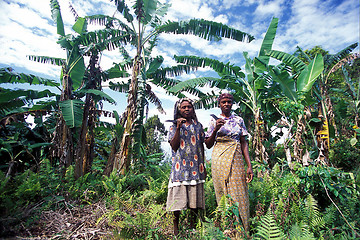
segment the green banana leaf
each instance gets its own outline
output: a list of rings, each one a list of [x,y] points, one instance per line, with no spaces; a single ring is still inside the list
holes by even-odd
[[[74,91],[75,90],[77,90],[81,85],[84,77],[85,69],[85,65],[83,56],[78,51],[74,50],[72,50],[72,53],[69,62],[69,74],[72,81]]]
[[[153,73],[160,67],[164,60],[165,59],[161,56],[157,56],[150,64],[148,70],[147,69],[147,74],[149,74]]]
[[[109,103],[116,104],[116,101],[107,94],[104,92],[100,90],[96,89],[82,89],[77,92],[79,93],[85,93],[83,94],[89,93],[104,99],[108,101]]]
[[[281,61],[287,65],[291,66],[295,71],[301,71],[305,69],[307,65],[305,63],[295,56],[294,55],[279,51],[275,50],[270,50],[272,51],[266,51],[266,54],[280,61]]]
[[[86,33],[87,26],[87,22],[85,18],[79,17],[78,17],[77,21],[75,23],[72,28],[75,31],[80,34],[84,33],[85,31]]]
[[[301,73],[297,81],[297,90],[298,92],[302,92],[304,93],[310,91],[317,78],[322,72],[324,68],[324,63],[323,58],[321,54],[317,54],[313,60],[310,63]]]
[[[270,56],[266,55],[266,51],[270,51],[272,48],[272,47],[275,37],[278,24],[278,18],[273,18],[269,26],[262,43],[259,53],[258,58],[267,65],[269,64],[269,62]],[[254,70],[257,72],[257,69]]]
[[[51,8],[52,16],[53,21],[56,23],[57,27],[57,34],[62,35],[60,36],[65,36],[64,26],[62,18],[59,4],[57,0],[51,0],[50,3]]]
[[[80,100],[74,99],[76,100],[67,100],[59,102],[60,108],[64,119],[67,126],[71,128],[78,127],[82,125],[83,116],[83,112],[84,102]]]

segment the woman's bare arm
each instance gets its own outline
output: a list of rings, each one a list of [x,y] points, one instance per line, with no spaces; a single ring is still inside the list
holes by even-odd
[[[241,136],[240,138],[241,148],[243,155],[247,165],[247,181],[248,183],[252,181],[253,177],[253,172],[251,163],[249,153],[248,143],[246,139],[245,140],[245,136]]]
[[[220,117],[217,121],[216,119],[216,125],[213,132],[212,133],[210,137],[209,137],[205,140],[205,144],[209,150],[214,145],[215,141],[216,135],[219,129],[225,124],[225,120],[221,118]]]

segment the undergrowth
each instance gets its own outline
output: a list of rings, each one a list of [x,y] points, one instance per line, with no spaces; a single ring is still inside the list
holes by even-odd
[[[39,221],[39,217],[42,211],[90,205],[101,201],[106,203],[106,211],[97,219],[97,223],[105,221],[113,230],[109,236],[113,239],[172,239],[172,227],[173,215],[165,210],[167,194],[167,189],[170,166],[165,164],[148,172],[136,173],[129,172],[126,176],[121,176],[114,172],[108,177],[104,176],[97,171],[88,174],[78,179],[73,178],[73,167],[69,168],[63,178],[55,165],[53,167],[47,159],[39,164],[39,169],[35,172],[28,170],[11,178],[6,178],[4,173],[0,172],[0,183],[1,237],[16,235],[20,227],[33,224]],[[360,214],[360,203],[359,185],[354,174],[344,172],[335,168],[312,165],[305,167],[299,165],[290,170],[285,161],[279,161],[274,167],[260,178],[255,178],[249,185],[249,192],[251,216],[250,225],[250,239],[357,239],[360,228],[359,224]],[[224,196],[219,204],[216,203],[212,180],[210,167],[208,167],[208,176],[205,184],[206,210],[201,212],[203,218],[198,218],[196,229],[190,229],[187,221],[189,211],[181,211],[180,239],[246,239],[243,230],[242,223],[238,219],[239,212],[236,204],[229,204],[229,196]]]

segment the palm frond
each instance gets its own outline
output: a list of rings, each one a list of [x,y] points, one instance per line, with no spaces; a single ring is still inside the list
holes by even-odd
[[[298,57],[297,56],[305,58],[307,62],[310,62],[311,60],[309,56],[298,46],[297,45],[296,50],[294,53],[294,56]]]
[[[162,23],[161,18],[162,17],[166,14],[168,10],[171,5],[166,3],[162,4],[158,2],[157,8],[150,22],[150,26],[154,27],[154,28]]]
[[[158,1],[156,0],[136,0],[134,5],[133,7],[135,10],[135,14],[137,18],[142,24],[146,24],[150,22],[152,19],[152,17],[156,11]]]
[[[164,68],[160,68],[158,69],[153,73],[149,75],[148,74],[148,78],[155,79],[163,79],[167,77],[174,77],[179,76],[185,73],[187,74],[197,69],[198,68],[188,65],[175,65],[177,66],[173,66]]]
[[[20,99],[26,104],[32,103],[32,100],[47,97],[57,96],[53,93],[48,90],[41,91],[29,90],[11,90],[1,89],[0,101],[1,103],[10,102],[14,100],[19,98]]]
[[[116,104],[116,101],[107,94],[104,92],[100,90],[96,89],[82,89],[78,91],[78,93],[89,94],[91,94],[100,98],[101,99],[105,100],[112,104]]]
[[[76,20],[75,24],[72,27],[73,30],[79,34],[83,34],[87,32],[87,26],[88,24],[86,19],[82,17],[78,17]]]
[[[132,67],[131,63],[132,65],[132,60],[129,54],[124,47],[125,46],[120,45],[122,46],[119,46],[119,51],[124,59],[124,60],[127,64],[126,63],[127,69],[130,69]]]
[[[130,83],[129,82],[127,83],[117,83],[109,82],[109,88],[112,90],[120,92],[127,93],[129,90]]]
[[[150,81],[157,86],[160,86],[167,90],[172,87],[179,83],[181,81],[176,79],[171,78],[161,77],[157,77],[155,78],[150,79]]]
[[[148,83],[146,86],[146,95],[148,100],[156,106],[160,113],[165,114],[165,112],[162,106],[161,100],[160,100],[152,90],[150,85]]]
[[[310,90],[317,79],[317,78],[323,71],[324,67],[324,63],[323,58],[321,54],[317,54],[314,58],[309,64],[301,73],[298,78],[297,83],[297,91],[300,91],[304,93],[310,91]]]
[[[120,64],[114,64],[114,66],[102,72],[102,80],[105,81],[112,79],[118,78],[122,78],[129,77],[130,75],[130,74],[126,72],[124,65]]]
[[[73,15],[75,18],[75,22],[79,17],[79,16],[77,12],[71,3],[70,1],[69,3],[69,7],[70,11]]]
[[[305,69],[306,68],[306,64],[298,58],[293,55],[283,52],[275,50],[270,50],[272,51],[266,51],[266,54],[290,66],[297,72],[299,72]]]
[[[266,55],[266,51],[270,51],[272,48],[272,47],[275,37],[278,24],[278,18],[273,18],[268,28],[262,43],[259,53],[258,57],[267,65],[269,63],[269,59],[270,57]]]
[[[348,87],[350,91],[349,92],[351,93],[351,97],[356,100],[357,92],[352,82],[350,81],[349,74],[345,67],[342,67],[342,73],[343,73],[346,84]]]
[[[5,68],[0,68],[0,83],[28,83],[31,85],[39,85],[52,86],[59,87],[59,83],[58,83],[54,80],[41,77],[33,75],[34,74],[16,73],[12,68],[9,67]]]
[[[238,41],[247,42],[251,42],[254,38],[253,36],[244,32],[235,29],[221,23],[219,23],[202,19],[192,19],[188,21],[173,22],[175,21],[168,21],[162,25],[158,26],[156,29],[157,32],[162,33],[162,32],[178,34],[189,34],[193,35],[198,36],[207,40],[219,40],[222,38],[226,38],[233,39]]]
[[[339,61],[346,57],[347,57],[347,55],[351,53],[358,45],[358,43],[354,43],[347,47],[335,54],[331,55],[330,56],[329,58],[325,60],[325,65],[328,68],[332,67],[332,65],[337,63]]]
[[[196,87],[201,87],[207,84],[215,83],[221,80],[219,78],[209,77],[198,77],[200,78],[196,78],[187,80],[180,82],[176,85],[170,88],[169,91],[174,93],[182,91],[190,91]]]
[[[230,65],[229,61],[228,63],[224,63],[217,60],[204,57],[190,56],[176,56],[175,54],[174,58],[178,63],[182,63],[196,68],[200,67],[204,68],[205,67],[210,67],[220,75],[228,74],[226,75],[232,74],[236,76],[245,77],[245,75],[241,72],[241,68],[237,66],[231,65]]]
[[[61,58],[50,57],[46,56],[42,56],[28,55],[29,60],[32,61],[33,61],[46,64],[50,64],[58,66],[63,66],[66,62],[66,60]]]
[[[122,14],[123,14],[123,15],[128,22],[132,22],[133,20],[133,16],[132,16],[128,7],[125,3],[125,0],[114,0],[115,5],[116,5],[118,11]],[[113,0],[109,0],[112,1],[113,1]]]
[[[158,56],[154,58],[149,58],[148,62],[150,62],[150,63],[147,70],[146,69],[146,73],[147,75],[152,73],[159,69],[159,68],[163,62],[164,60],[165,59],[161,56]]]
[[[77,41],[80,45],[87,46],[82,52],[86,52],[92,49],[100,51],[107,49],[108,50],[113,50],[122,45],[127,43],[131,41],[132,36],[125,32],[121,30],[113,29],[100,29],[102,30],[97,30],[92,32],[82,33],[84,34],[77,36]]]
[[[51,0],[50,3],[51,11],[52,15],[51,15],[54,22],[56,23],[57,27],[57,34],[62,35],[60,36],[65,36],[64,26],[61,14],[60,7],[60,6],[57,0]]]
[[[335,64],[329,71],[327,78],[328,78],[328,76],[332,73],[336,72],[338,69],[347,64],[349,64],[360,57],[360,54],[354,53],[355,54],[351,54],[345,57]]]
[[[208,93],[204,96],[203,96],[198,100],[194,101],[194,108],[197,109],[210,109],[214,108],[218,106],[218,100],[217,102],[218,94],[216,94],[212,91],[213,92]]]

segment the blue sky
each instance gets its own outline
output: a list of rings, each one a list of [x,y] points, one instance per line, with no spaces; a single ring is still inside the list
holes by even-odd
[[[279,17],[279,23],[273,49],[292,53],[298,45],[304,50],[319,45],[331,53],[335,53],[355,42],[359,42],[359,0],[329,0],[325,1],[313,0],[276,0],[272,1],[258,0],[241,1],[233,0],[171,0],[167,3],[173,4],[165,18],[172,20],[184,20],[194,18],[202,18],[223,23],[253,35],[256,39],[250,43],[242,43],[225,39],[219,42],[209,42],[194,36],[174,35],[161,35],[158,46],[153,53],[164,57],[166,65],[175,64],[172,55],[195,55],[213,58],[243,67],[243,59],[242,54],[245,50],[252,57],[257,55],[264,35],[272,17]],[[53,79],[59,79],[60,71],[59,67],[32,62],[27,59],[26,55],[34,55],[60,57],[65,57],[65,53],[56,43],[57,39],[56,28],[51,19],[50,0],[23,0],[19,1],[11,0],[1,0],[0,5],[0,44],[1,48],[0,67],[9,66],[13,68],[18,72],[23,72],[46,76]],[[80,16],[98,14],[113,15],[116,9],[114,3],[107,0],[72,0],[72,4]],[[167,115],[160,116],[162,120],[171,118],[172,110],[175,98],[166,94],[162,89],[156,87],[152,88],[162,100]],[[69,1],[59,0],[67,35],[72,32],[71,27],[74,22],[74,18],[70,12],[68,6]],[[104,84],[105,91],[120,102],[115,106],[105,105],[108,109],[115,109],[120,113],[124,111],[125,94],[118,94],[108,90]],[[103,69],[110,67],[113,62],[118,62],[120,54],[115,51],[105,53],[101,60],[101,65]],[[180,79],[187,79],[199,76],[205,76],[209,74],[208,69],[201,69],[197,72],[182,76]],[[197,115],[203,120],[206,126],[209,119],[208,113],[198,109]],[[149,115],[158,114],[153,106],[151,106]],[[114,15],[120,19],[119,14]],[[218,114],[217,109],[212,110]],[[356,52],[360,52],[357,47]]]

